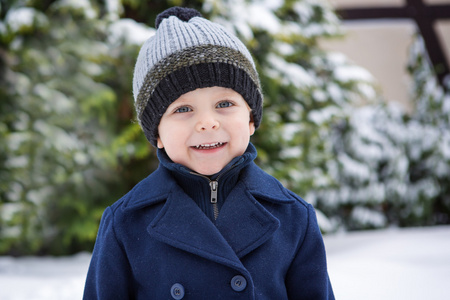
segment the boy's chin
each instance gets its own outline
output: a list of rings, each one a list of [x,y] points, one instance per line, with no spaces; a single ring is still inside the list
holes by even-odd
[[[203,170],[199,169],[201,170],[193,170],[197,173],[205,176],[211,176],[220,172],[222,169],[207,170]]]
[[[192,170],[202,175],[209,176],[219,173],[225,166],[217,165],[207,165],[203,166],[198,166]]]

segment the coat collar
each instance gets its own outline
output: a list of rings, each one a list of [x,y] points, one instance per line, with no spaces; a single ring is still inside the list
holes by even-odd
[[[126,195],[122,208],[125,210],[132,210],[155,204],[165,200],[177,184],[174,179],[166,168],[160,166],[157,170],[139,183]],[[241,180],[245,185],[249,193],[258,199],[280,204],[286,204],[294,202],[293,198],[278,180],[265,172],[252,162],[247,167],[242,170]]]
[[[254,197],[267,201],[274,203],[283,204],[287,204],[295,202],[295,198],[291,195],[287,189],[283,187],[281,183],[276,179],[261,169],[254,163],[251,163],[248,168],[245,168],[242,172],[242,181],[246,186],[248,190]]]

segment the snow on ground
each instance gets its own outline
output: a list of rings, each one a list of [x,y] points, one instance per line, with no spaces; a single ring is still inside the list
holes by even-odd
[[[343,235],[329,236],[325,240],[328,256],[329,272],[337,299],[363,299],[368,300],[375,299],[418,300],[428,299],[433,300],[450,299],[448,288],[450,281],[450,226],[422,228],[398,229],[352,233]]]
[[[339,234],[325,237],[330,275],[336,298],[344,300],[363,299],[404,300],[427,299],[438,300],[449,299],[447,287],[450,282],[450,226],[406,229],[393,229]],[[8,257],[0,257],[0,300],[64,300],[81,299],[85,276],[91,256],[87,253],[81,253],[75,256],[58,258],[48,257],[41,258],[31,257],[16,258]]]
[[[57,258],[49,257],[40,258],[32,257],[15,258],[7,257],[0,257],[0,300],[70,300],[74,299],[81,300],[84,286],[84,281],[90,258],[90,254],[86,253],[82,253],[74,256]]]

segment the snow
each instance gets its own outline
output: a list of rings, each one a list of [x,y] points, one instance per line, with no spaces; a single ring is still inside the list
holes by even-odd
[[[360,206],[356,206],[352,211],[351,214],[351,218],[362,224],[369,224],[377,228],[379,228],[385,226],[387,222],[387,218],[386,217],[383,213],[369,209],[365,207]],[[372,197],[376,199],[380,197]],[[354,197],[357,198],[359,197]]]
[[[329,272],[337,299],[368,299],[406,299],[410,300],[421,299],[448,299],[448,291],[446,287],[450,281],[450,226],[437,227],[406,229],[395,229],[367,232],[352,233],[340,235],[330,236],[325,239],[328,256]]]
[[[360,182],[363,182],[369,180],[371,171],[369,167],[365,164],[357,161],[353,159],[344,153],[340,153],[339,155],[338,153],[338,159],[342,164],[346,166],[346,176],[348,176]]]
[[[59,258],[49,257],[40,258],[32,257],[15,258],[7,257],[0,257],[0,299],[5,300],[57,300],[81,299],[84,286],[84,281],[90,258],[90,254],[86,253],[82,253],[71,257],[63,257]]]
[[[365,81],[369,82],[373,81],[373,77],[372,76],[369,72],[362,68],[358,66],[354,65],[342,65],[344,66],[339,66],[335,69],[334,70],[334,74],[337,79],[338,80],[342,82],[361,81]]]
[[[340,115],[341,109],[335,106],[327,106],[327,107],[316,110],[311,110],[308,115],[308,119],[317,124],[317,125],[321,125],[324,124],[332,118],[333,116]]]
[[[5,24],[11,31],[12,34],[26,28],[30,28],[34,26],[37,28],[42,26],[43,27],[48,26],[49,22],[46,16],[41,12],[33,8],[29,7],[21,7],[17,8],[11,8],[8,12],[5,18],[5,22],[0,22],[1,28],[0,32],[4,33],[5,29]],[[1,11],[1,5],[0,8]]]
[[[120,18],[120,14],[123,12],[123,8],[121,5],[120,0],[107,0],[106,2],[106,6],[111,18],[113,19],[117,19]]]
[[[450,225],[422,228],[394,229],[335,234],[324,237],[327,253],[329,274],[331,279],[336,299],[357,300],[362,299],[369,300],[373,299],[394,300],[402,299],[415,300],[429,299],[438,300],[448,299],[447,285],[450,280]],[[81,253],[70,257],[24,257],[20,258],[0,257],[0,300],[69,300],[82,298],[85,277],[90,258],[89,253]]]
[[[67,8],[71,9],[76,10],[83,13],[86,18],[91,19],[96,18],[98,15],[94,8],[92,6],[89,0],[61,0],[54,5],[61,8]]]
[[[9,12],[8,13],[6,17],[6,24],[8,24],[11,28],[13,32],[17,31],[22,27],[31,27],[33,22],[33,19],[36,13],[36,11],[32,8],[25,7],[18,9],[14,9]]]
[[[293,85],[300,89],[313,86],[315,82],[312,76],[304,68],[297,64],[287,62],[282,58],[274,54],[269,54],[267,58],[270,64],[273,69],[265,71],[269,74],[279,78],[282,80],[283,84],[288,85],[292,84]]]
[[[280,31],[281,25],[279,21],[271,10],[259,4],[253,4],[249,6],[247,10],[246,9],[247,23],[251,26],[264,30],[272,34],[276,34]]]
[[[155,30],[135,21],[131,19],[120,19],[112,24],[109,28],[109,43],[113,44],[117,44],[124,40],[128,44],[138,45],[142,45],[145,41],[155,34]]]

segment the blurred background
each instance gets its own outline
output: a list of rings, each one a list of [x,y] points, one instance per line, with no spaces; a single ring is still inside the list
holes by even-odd
[[[0,253],[5,259],[0,262],[0,273],[16,269],[11,257],[46,256],[63,256],[92,251],[102,212],[158,166],[155,150],[146,140],[135,120],[132,90],[132,73],[140,45],[153,34],[155,16],[172,5],[193,6],[206,17],[222,24],[241,38],[254,56],[265,93],[263,123],[252,139],[258,150],[258,164],[316,207],[320,226],[323,231],[335,273],[348,268],[335,262],[355,261],[353,257],[331,256],[368,241],[366,234],[357,242],[339,243],[339,234],[377,229],[372,237],[388,236],[392,228],[439,228],[450,223],[450,81],[449,77],[450,45],[450,0],[185,0],[0,0]],[[435,235],[435,241],[448,240],[448,231],[420,231],[419,243]],[[88,256],[73,256],[74,265],[84,262],[76,290],[80,293]],[[426,253],[432,252],[446,247],[430,246]],[[450,262],[447,256],[439,265],[448,266]],[[336,278],[338,287],[349,280]],[[417,245],[405,242],[409,250]],[[392,253],[392,248],[386,246],[385,253]],[[42,265],[49,266],[49,261],[42,260]]]
[[[139,48],[153,33],[156,14],[173,5],[189,6],[200,10],[204,16],[222,24],[241,38],[255,58],[265,94],[263,123],[252,139],[258,150],[258,164],[316,207],[320,227],[324,234],[330,276],[337,299],[447,299],[448,293],[444,288],[450,279],[450,152],[450,0],[89,0],[0,0],[0,298],[6,300],[81,299],[88,264],[102,212],[158,166],[154,148],[148,143],[135,120],[132,90],[132,75]]]

